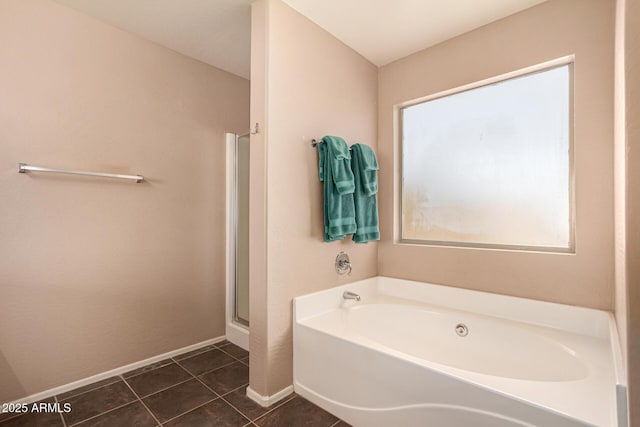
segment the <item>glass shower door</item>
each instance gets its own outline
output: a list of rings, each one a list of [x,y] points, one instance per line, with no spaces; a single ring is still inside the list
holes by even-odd
[[[235,163],[236,167],[235,180],[235,250],[235,299],[233,321],[244,326],[249,327],[249,175],[250,171],[249,158],[249,134],[236,136]]]

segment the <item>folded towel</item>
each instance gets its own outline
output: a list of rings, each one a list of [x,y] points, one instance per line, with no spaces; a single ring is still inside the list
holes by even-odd
[[[354,144],[353,148],[354,156],[357,152],[359,156],[357,168],[353,167],[353,160],[352,163],[353,174],[359,174],[363,192],[367,196],[375,195],[378,191],[377,172],[379,168],[375,154],[369,146],[362,144]]]
[[[351,156],[348,145],[342,138],[334,136],[324,136],[323,140],[327,146],[330,160],[331,160],[331,173],[338,193],[342,195],[354,192],[355,187],[354,176],[351,167]]]
[[[347,144],[342,138],[331,136],[325,136],[318,148],[319,156],[319,179],[324,182],[324,226],[325,230],[324,237],[326,242],[343,239],[348,234],[353,234],[356,230],[354,198],[355,181],[350,162],[351,158]]]
[[[366,243],[369,241],[380,240],[377,205],[376,195],[378,190],[377,177],[378,163],[374,152],[369,146],[362,144],[354,144],[352,147],[352,155],[351,164],[354,175],[355,185],[354,200],[357,229],[352,238],[357,243]]]

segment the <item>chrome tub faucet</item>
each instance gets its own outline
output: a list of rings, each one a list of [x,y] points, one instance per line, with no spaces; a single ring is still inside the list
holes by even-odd
[[[360,301],[361,299],[360,295],[353,292],[347,291],[346,290],[343,294],[343,299],[348,300],[353,300]]]

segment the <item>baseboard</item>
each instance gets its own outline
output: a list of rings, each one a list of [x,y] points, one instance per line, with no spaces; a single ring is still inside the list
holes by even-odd
[[[141,367],[172,357],[176,356],[214,344],[226,340],[225,336],[214,338],[158,355],[136,362],[101,373],[57,387],[53,388],[10,402],[12,404],[24,403],[28,404],[52,397],[98,381],[122,374]]]
[[[263,407],[268,407],[281,400],[289,395],[293,393],[294,389],[293,385],[291,385],[270,396],[265,396],[261,395],[255,391],[249,386],[246,392],[246,396]]]
[[[245,328],[231,323],[226,324],[226,338],[232,343],[242,348],[247,351],[249,351],[249,331]]]

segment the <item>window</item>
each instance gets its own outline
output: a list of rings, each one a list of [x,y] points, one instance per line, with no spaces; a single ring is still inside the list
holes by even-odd
[[[571,187],[571,80],[572,66],[568,64],[414,104],[401,108],[402,180],[401,238],[403,242],[446,245],[509,248],[571,252],[573,245]]]

